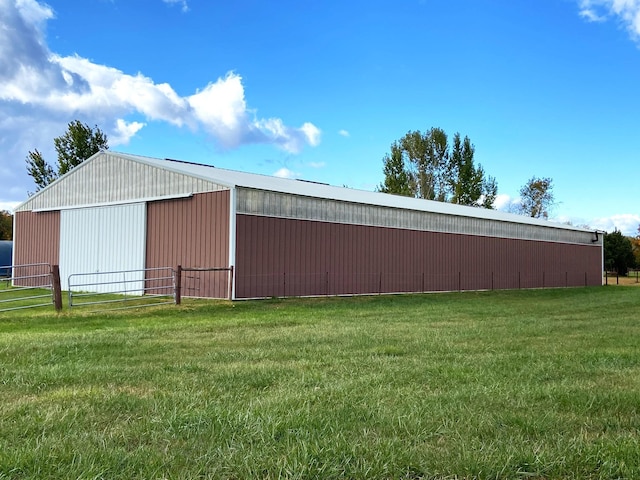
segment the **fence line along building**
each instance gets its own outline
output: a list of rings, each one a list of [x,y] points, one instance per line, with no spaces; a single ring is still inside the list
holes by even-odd
[[[602,284],[602,236],[594,231],[496,211],[215,168],[211,166],[104,151],[98,153],[19,205],[14,216],[14,264],[47,263],[60,265],[63,288],[68,288],[67,278],[70,274],[131,270],[140,271],[140,283],[154,277],[152,268],[181,265],[187,267],[234,267],[232,294],[233,299],[280,296],[339,295],[410,292],[583,286]],[[193,296],[228,297],[226,277],[193,273]]]

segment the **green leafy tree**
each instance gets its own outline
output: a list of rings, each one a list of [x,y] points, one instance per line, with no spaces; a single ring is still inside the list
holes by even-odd
[[[12,240],[13,230],[13,216],[7,211],[0,211],[0,240]]]
[[[391,154],[386,156],[383,160],[384,164],[384,169],[385,179],[384,183],[379,186],[378,191],[385,193],[390,193],[407,196],[412,196],[412,190],[410,184],[409,176],[405,170],[401,147],[395,142],[391,147]]]
[[[378,189],[383,192],[411,196],[425,199],[491,208],[497,195],[497,183],[494,177],[486,176],[481,165],[475,166],[474,161],[475,148],[467,136],[462,141],[459,133],[455,133],[453,146],[449,145],[447,134],[441,128],[432,128],[424,134],[419,131],[411,131],[391,145],[391,154],[387,154],[383,159],[385,180]]]
[[[69,123],[67,130],[62,136],[54,138],[54,144],[57,155],[57,163],[55,168],[48,164],[38,150],[29,151],[26,160],[28,174],[33,178],[37,191],[45,187],[55,180],[99,151],[109,149],[107,136],[96,126],[92,128],[81,122],[76,120]]]
[[[474,206],[478,205],[480,198],[483,193],[483,189],[485,180],[482,166],[475,167],[474,162],[475,147],[471,143],[467,136],[462,141],[459,133],[455,133],[449,170],[449,178],[452,194],[451,202],[457,204]]]
[[[605,233],[604,238],[604,259],[606,269],[615,271],[620,275],[627,275],[628,269],[634,267],[635,261],[631,240],[623,235],[615,228],[613,233]]]
[[[541,218],[548,219],[550,211],[555,204],[553,189],[553,182],[551,178],[538,178],[534,176],[520,189],[520,196],[521,202],[518,208],[518,213],[535,218]]]
[[[635,257],[635,268],[640,268],[640,226],[639,224],[636,237],[631,239],[634,257]]]

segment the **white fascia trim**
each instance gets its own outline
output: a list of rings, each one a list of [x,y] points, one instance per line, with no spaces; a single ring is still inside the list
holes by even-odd
[[[131,204],[140,203],[144,203],[163,200],[167,200],[193,197],[193,193],[184,193],[186,194],[181,194],[162,196],[141,198],[124,200],[112,202],[105,202],[89,204],[75,205],[42,208],[31,210],[36,213],[41,212],[65,210],[110,206]]]
[[[234,268],[231,289],[231,299],[235,300],[236,271],[235,272],[236,249],[236,217],[237,211],[236,204],[237,192],[236,188],[229,189],[230,195],[229,201],[230,205],[229,214],[229,258],[228,262],[229,266]]]

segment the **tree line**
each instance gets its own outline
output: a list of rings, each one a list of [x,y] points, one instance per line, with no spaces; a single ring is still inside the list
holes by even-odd
[[[391,144],[390,152],[383,157],[383,169],[384,179],[377,191],[388,193],[457,204],[492,209],[498,193],[498,184],[495,177],[487,174],[481,164],[475,164],[475,147],[467,135],[463,139],[459,133],[454,133],[451,143],[446,132],[442,128],[433,127],[424,133],[417,131],[410,131],[400,139]],[[552,178],[534,176],[520,189],[520,203],[514,207],[516,213],[538,218],[547,218],[554,203]]]

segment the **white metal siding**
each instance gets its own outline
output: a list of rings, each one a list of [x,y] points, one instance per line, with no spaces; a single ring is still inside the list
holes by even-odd
[[[222,190],[226,188],[215,183],[132,160],[131,158],[108,152],[103,152],[81,164],[18,207],[18,211],[55,209],[95,204],[107,204],[129,200],[138,201],[145,198],[168,197],[177,195]]]
[[[146,203],[63,210],[60,217],[60,270],[63,289],[68,289],[69,284],[68,279],[71,274],[140,270],[145,269],[146,219]],[[135,281],[126,283],[127,289],[141,293],[144,283],[144,272],[140,271],[134,274],[119,274],[98,276],[74,277],[72,284],[98,282],[119,282],[124,278]],[[89,288],[83,287],[79,290],[105,292],[122,290],[124,285],[120,284],[107,284]]]

